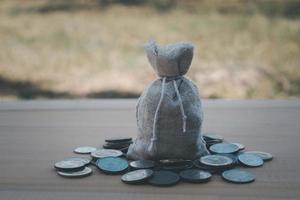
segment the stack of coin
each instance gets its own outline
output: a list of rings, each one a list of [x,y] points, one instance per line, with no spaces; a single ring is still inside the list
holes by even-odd
[[[116,149],[122,151],[123,153],[127,153],[128,149],[130,144],[132,144],[132,138],[128,137],[120,137],[116,138],[111,138],[105,139],[105,143],[106,142],[103,146],[104,149]]]
[[[213,134],[203,134],[203,139],[205,142],[207,148],[208,150],[210,146],[215,144],[223,142],[223,137],[219,135]]]
[[[190,160],[186,160],[172,159],[169,159],[165,160],[160,160],[159,162],[162,169],[167,170],[178,172],[182,170],[184,170],[189,169],[193,167],[193,162]]]
[[[73,158],[68,158],[55,163],[55,165],[54,166],[57,171],[57,174],[61,176],[67,177],[74,178],[84,177],[89,175],[92,173],[92,169],[88,167],[86,167],[91,161],[91,159],[79,157],[71,157]]]

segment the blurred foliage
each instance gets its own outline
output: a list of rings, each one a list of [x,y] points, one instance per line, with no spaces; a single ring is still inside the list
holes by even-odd
[[[183,1],[177,0],[0,0],[0,98],[18,98],[22,99],[43,98],[70,98],[85,97],[90,98],[137,97],[143,90],[155,77],[142,48],[143,43],[150,38],[155,38],[161,43],[167,43],[185,40],[193,42],[196,46],[194,59],[188,76],[196,82],[201,89],[201,94],[207,98],[287,98],[300,97],[300,1],[292,0],[187,0]]]

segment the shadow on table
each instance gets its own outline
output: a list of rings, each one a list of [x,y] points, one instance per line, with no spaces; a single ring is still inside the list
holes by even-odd
[[[59,92],[47,89],[42,88],[36,84],[29,81],[14,80],[10,80],[1,76],[0,77],[0,97],[3,96],[15,96],[20,99],[35,99],[40,98],[55,99],[64,98],[68,99],[79,98],[86,98],[84,97],[91,98],[135,98],[139,97],[140,94],[132,92],[128,92],[113,90],[109,90],[89,93],[85,95],[79,96],[81,95],[77,95],[67,92]]]

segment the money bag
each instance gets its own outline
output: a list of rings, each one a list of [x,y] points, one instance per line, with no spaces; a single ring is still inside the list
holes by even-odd
[[[154,41],[150,41],[145,46],[146,53],[149,61],[159,78],[152,82],[143,92],[138,100],[136,108],[136,116],[138,132],[137,137],[130,146],[127,153],[128,158],[134,160],[151,160],[174,159],[187,159],[192,160],[204,155],[208,154],[205,144],[201,134],[201,130],[203,119],[202,108],[197,86],[190,80],[184,77],[190,67],[193,56],[193,45],[187,42],[183,42],[167,45],[159,45]]]

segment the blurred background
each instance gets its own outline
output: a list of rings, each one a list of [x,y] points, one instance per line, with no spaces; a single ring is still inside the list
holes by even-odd
[[[170,0],[0,0],[0,99],[73,98],[131,98],[138,97],[145,87],[156,78],[143,49],[143,44],[152,38],[163,44],[181,41],[191,41],[196,47],[192,65],[187,76],[197,83],[202,96],[206,98],[255,99],[276,98],[300,98],[300,1],[294,0]]]

